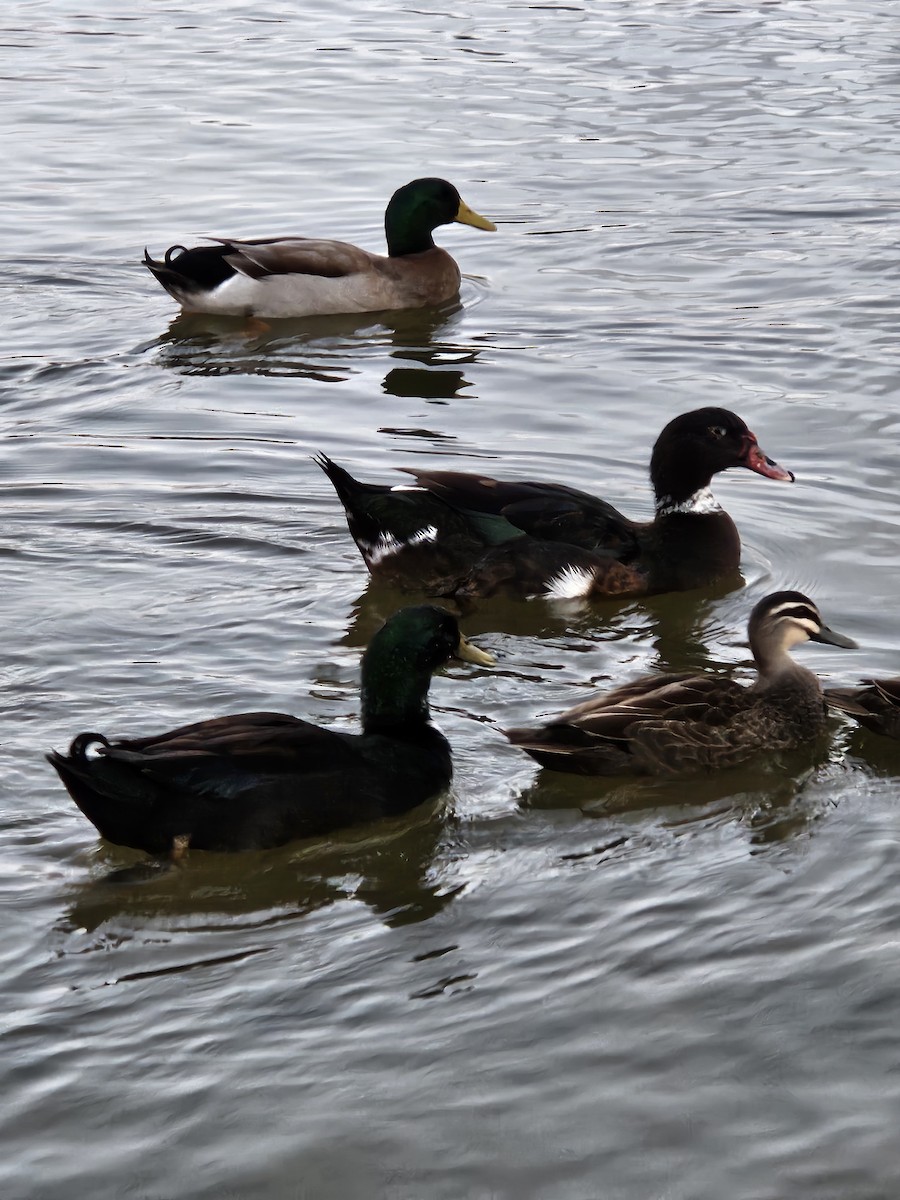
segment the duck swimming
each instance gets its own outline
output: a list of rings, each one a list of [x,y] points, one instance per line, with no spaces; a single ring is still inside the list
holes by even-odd
[[[543,766],[558,771],[590,775],[679,775],[727,768],[759,756],[799,748],[819,736],[825,730],[827,709],[818,677],[792,660],[789,650],[806,639],[852,649],[856,643],[826,627],[814,602],[797,591],[781,591],[765,597],[754,608],[749,619],[749,640],[759,676],[749,687],[721,675],[664,674],[644,677],[567,710],[543,726],[506,730],[506,736]]]
[[[487,476],[448,471],[410,470],[416,484],[394,486],[362,483],[322,454],[315,459],[330,479],[346,511],[349,528],[371,574],[395,586],[460,597],[486,597],[502,592],[523,597],[570,598],[610,595],[633,596],[703,587],[736,570],[740,561],[740,538],[733,520],[717,503],[709,488],[713,475],[733,467],[745,468],[770,479],[792,481],[795,476],[765,455],[742,419],[725,408],[707,407],[682,414],[665,425],[653,448],[649,470],[657,507],[652,522],[638,522],[626,517],[606,501],[561,483],[500,480]]]
[[[396,190],[385,211],[386,257],[340,241],[300,237],[289,237],[246,240],[213,238],[215,245],[192,248],[172,245],[161,260],[153,259],[145,248],[143,263],[186,312],[261,318],[286,318],[412,308],[440,304],[457,294],[462,276],[451,254],[434,244],[432,233],[437,226],[455,222],[494,232],[497,226],[468,207],[452,184],[440,178],[420,178]]]
[[[361,663],[361,734],[332,731],[283,713],[253,712],[213,718],[156,735],[112,741],[100,733],[82,733],[73,740],[67,754],[51,752],[48,757],[78,807],[106,840],[157,854],[181,854],[184,849],[238,851],[271,847],[409,810],[446,788],[453,774],[449,743],[429,721],[428,692],[432,673],[453,657],[484,666],[494,663],[493,657],[464,640],[453,615],[435,606],[417,606],[397,611],[372,638]]]

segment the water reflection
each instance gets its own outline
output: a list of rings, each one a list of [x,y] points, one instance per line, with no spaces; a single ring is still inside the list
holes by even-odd
[[[394,611],[406,605],[425,602],[434,603],[454,613],[464,625],[466,637],[500,633],[516,638],[530,638],[543,641],[557,638],[582,637],[596,642],[599,633],[614,640],[626,635],[617,627],[617,619],[627,612],[643,623],[644,611],[632,601],[612,599],[598,601],[590,605],[558,603],[498,596],[477,603],[415,593],[389,586],[370,576],[365,591],[358,596],[342,644],[357,647],[365,647],[374,633]]]
[[[900,776],[900,742],[890,737],[855,726],[845,725],[844,738],[848,753],[852,757],[851,761],[858,767],[865,769],[868,773],[888,777]]]
[[[444,800],[434,800],[410,816],[333,834],[329,839],[309,843],[297,842],[274,850],[236,854],[190,853],[182,864],[141,882],[123,882],[126,870],[147,863],[145,856],[103,842],[97,856],[98,877],[80,888],[64,919],[66,926],[92,931],[103,923],[124,918],[161,918],[168,921],[190,915],[207,914],[231,918],[247,914],[274,913],[269,920],[280,921],[304,916],[342,900],[359,899],[390,928],[423,921],[442,910],[459,891],[442,880],[440,865]]]
[[[379,313],[349,314],[265,321],[200,314],[180,314],[170,322],[167,332],[141,349],[156,351],[159,365],[186,375],[215,376],[240,374],[259,376],[292,377],[327,383],[342,383],[361,370],[364,363],[387,356],[416,365],[391,367],[383,378],[383,392],[397,396],[439,400],[452,398],[471,385],[461,367],[477,363],[479,348],[455,342],[450,335],[466,310],[458,299],[436,308]]]
[[[460,370],[412,368],[394,368],[386,374],[382,388],[386,393],[399,397],[409,397],[427,399],[449,399],[459,394],[462,389],[471,385]]]
[[[695,671],[699,672],[721,670],[721,660],[712,656],[709,651],[710,642],[722,643],[712,635],[719,632],[719,620],[716,615],[717,602],[743,588],[745,580],[740,570],[736,570],[701,592],[672,593],[645,598],[639,609],[643,621],[643,637],[652,644],[659,670],[671,672]],[[734,631],[735,636],[746,642],[746,624],[750,609],[748,604],[745,615],[738,616],[739,624]],[[746,607],[741,597],[739,613]]]
[[[716,601],[743,587],[743,576],[737,571],[703,592],[676,593],[633,600],[614,597],[570,601],[526,600],[500,595],[484,600],[437,598],[389,586],[370,575],[364,592],[357,598],[343,644],[364,647],[378,628],[393,612],[407,604],[430,601],[452,611],[464,623],[467,636],[495,633],[544,641],[560,638],[576,638],[590,643],[631,639],[653,646],[660,669],[674,671],[714,669],[722,665],[710,655],[708,647],[715,622]],[[746,619],[742,628],[734,634],[745,642]]]
[[[714,818],[738,822],[748,828],[750,845],[759,850],[768,845],[788,841],[807,832],[819,814],[824,799],[819,784],[827,782],[831,765],[829,739],[825,737],[801,751],[763,756],[753,762],[712,774],[670,778],[648,777],[592,777],[568,775],[540,768],[532,784],[521,793],[519,804],[523,810],[575,809],[588,818],[603,819],[642,813],[652,810],[678,812],[674,825],[694,826]]]

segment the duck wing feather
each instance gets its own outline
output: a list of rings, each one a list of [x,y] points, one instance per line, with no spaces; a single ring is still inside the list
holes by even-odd
[[[253,790],[261,778],[276,775],[307,776],[340,769],[360,758],[356,737],[327,729],[287,714],[254,712],[213,718],[156,735],[124,740],[100,747],[100,753],[106,758],[132,767],[151,779],[199,792],[233,795]]]
[[[754,719],[755,699],[750,690],[733,680],[723,677],[682,674],[640,679],[569,709],[541,728],[507,730],[507,737],[539,761],[556,769],[588,774],[616,774],[620,773],[679,774],[712,766],[725,767],[742,761],[761,740],[760,720]],[[759,709],[759,718],[764,721],[764,710]]]
[[[106,839],[155,853],[169,852],[176,837],[184,836],[194,849],[228,851],[265,848],[408,810],[446,786],[452,774],[449,746],[432,726],[420,732],[394,736],[360,735],[328,730],[285,714],[261,712],[214,718],[158,735],[112,742],[94,733],[76,737],[68,755],[48,755],[78,806]],[[99,741],[98,754],[87,757],[86,747]]]
[[[334,240],[294,237],[241,241],[217,238],[211,239],[227,247],[226,262],[236,271],[252,279],[258,279],[273,275],[305,275],[332,278],[340,278],[373,271],[385,260],[349,243]]]
[[[527,481],[508,482],[485,476],[460,472],[407,469],[421,487],[442,497],[455,507],[468,511],[500,514],[518,528],[538,539],[563,542],[586,549],[612,552],[625,562],[636,558],[640,551],[639,539],[640,525],[630,520],[604,500],[563,484]]]

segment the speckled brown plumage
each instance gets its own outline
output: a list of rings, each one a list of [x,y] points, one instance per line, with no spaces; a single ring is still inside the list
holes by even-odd
[[[758,670],[757,680],[749,687],[725,676],[680,674],[645,677],[575,706],[542,726],[507,730],[509,740],[550,769],[583,774],[686,774],[730,767],[756,755],[794,749],[816,738],[825,730],[826,707],[817,677],[791,659],[788,648],[806,639],[845,646],[854,644],[825,626],[813,602],[798,592],[779,592],[765,598],[754,608],[749,625],[750,642]]]

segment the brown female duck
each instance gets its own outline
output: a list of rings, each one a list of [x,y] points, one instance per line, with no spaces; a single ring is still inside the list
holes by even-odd
[[[825,728],[827,711],[818,678],[791,658],[789,650],[806,639],[851,648],[856,643],[826,627],[815,604],[800,592],[782,591],[765,597],[753,609],[749,623],[749,639],[759,676],[749,688],[725,676],[678,674],[647,676],[569,709],[543,726],[506,730],[508,739],[544,766],[559,771],[591,775],[640,774],[660,775],[702,772],[733,766],[758,755],[798,748],[818,736]]]
[[[705,586],[737,569],[740,559],[740,539],[733,520],[717,503],[708,486],[715,474],[739,466],[771,479],[793,481],[793,475],[766,456],[742,419],[726,409],[711,407],[688,412],[671,420],[661,432],[652,451],[650,473],[657,508],[652,522],[631,521],[604,500],[561,483],[501,481],[487,476],[441,471],[412,471],[416,485],[392,486],[362,483],[322,454],[316,460],[332,482],[345,509],[350,530],[371,574],[395,585],[433,594],[484,597],[500,592],[527,597],[569,598],[608,595],[636,596]]]

